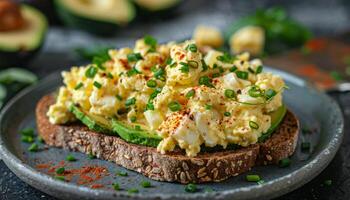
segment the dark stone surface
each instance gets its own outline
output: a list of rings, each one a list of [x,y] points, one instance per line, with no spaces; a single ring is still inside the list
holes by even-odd
[[[341,1],[337,0],[289,1],[264,1],[260,0],[252,1],[239,1],[231,2],[227,0],[219,1],[210,1],[203,2],[196,0],[186,4],[182,9],[185,13],[177,19],[170,19],[169,25],[161,22],[153,26],[145,25],[141,32],[135,27],[121,33],[119,38],[114,41],[123,41],[117,45],[128,43],[146,32],[154,34],[162,40],[175,39],[179,39],[187,37],[191,34],[194,24],[201,23],[207,23],[215,25],[222,28],[233,20],[259,7],[265,7],[273,5],[280,5],[285,6],[291,15],[310,27],[318,35],[332,35],[349,29],[349,10],[350,2],[345,0]],[[329,199],[350,199],[350,108],[350,93],[339,94],[334,92],[332,95],[340,104],[344,113],[345,119],[345,131],[343,144],[340,149],[335,158],[327,168],[317,177],[301,188],[279,198],[288,200],[297,199],[301,200],[306,199],[318,200]],[[61,39],[70,39],[66,31],[59,30],[49,33],[48,41],[44,49],[45,53],[41,55],[28,67],[42,77],[53,71],[65,68],[75,63],[73,58],[66,57],[58,52],[62,50],[75,45],[88,45],[93,43],[79,40],[69,46],[70,41],[65,44],[57,42],[56,38]],[[56,199],[33,188],[20,180],[0,160],[0,200],[20,200],[24,199],[37,200],[41,199],[52,200]],[[188,30],[186,28],[170,36],[154,27],[169,28],[169,31],[178,30],[177,23],[184,23],[184,27],[193,27]],[[332,186],[323,186],[323,182],[328,179],[332,180]],[[96,39],[100,43],[108,43],[114,39]],[[208,17],[203,18],[199,17],[200,15],[212,17],[214,20],[208,20]],[[70,40],[75,41],[75,37],[73,33]],[[91,39],[90,35],[85,38]],[[53,49],[56,45],[58,49]],[[198,10],[195,6],[199,6]],[[130,30],[131,34],[127,34]]]

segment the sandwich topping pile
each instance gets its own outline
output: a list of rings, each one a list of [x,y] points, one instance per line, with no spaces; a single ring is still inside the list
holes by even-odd
[[[156,40],[149,35],[137,41],[134,48],[123,48],[116,50],[109,50],[108,54],[95,57],[92,64],[80,67],[73,67],[69,70],[62,73],[64,84],[59,90],[55,104],[51,105],[47,113],[48,118],[52,124],[68,124],[75,121],[80,120],[90,128],[96,127],[96,123],[101,126],[101,132],[116,133],[123,138],[123,132],[130,130],[135,137],[148,138],[144,144],[150,146],[155,146],[160,153],[165,154],[177,148],[185,150],[187,156],[193,157],[200,153],[202,149],[219,146],[224,149],[231,145],[235,145],[245,147],[259,142],[259,139],[276,126],[272,116],[283,108],[282,94],[286,84],[280,76],[264,72],[261,61],[257,59],[249,60],[249,54],[245,53],[234,56],[213,49],[203,53],[192,40],[181,43],[172,42],[165,44],[158,44]]]

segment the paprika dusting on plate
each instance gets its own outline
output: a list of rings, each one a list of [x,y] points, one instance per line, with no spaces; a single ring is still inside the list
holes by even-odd
[[[320,51],[325,48],[326,44],[326,40],[322,38],[315,38],[317,39],[312,39],[308,41],[305,45],[305,47],[311,51],[311,52]]]
[[[64,176],[66,181],[71,181],[73,177],[77,177],[77,184],[80,185],[84,185],[93,184],[89,186],[94,189],[96,189],[103,187],[103,185],[99,184],[94,184],[94,181],[95,182],[108,175],[109,175],[107,168],[103,166],[91,165],[87,165],[80,168],[73,168],[69,169],[66,164],[64,160],[62,160],[56,165],[51,164],[53,163],[47,163],[37,164],[36,167],[37,169],[46,170],[48,174],[56,175],[56,169],[63,167],[65,167],[65,171],[63,172],[62,176]]]
[[[336,82],[328,72],[323,71],[315,65],[313,64],[306,64],[308,65],[303,65],[297,68],[296,73],[309,79],[314,83],[320,88],[325,89],[333,87],[336,83]]]

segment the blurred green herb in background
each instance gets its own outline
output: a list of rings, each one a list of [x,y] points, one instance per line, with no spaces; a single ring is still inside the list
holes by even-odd
[[[114,47],[106,46],[98,46],[96,47],[90,47],[92,48],[86,47],[79,47],[74,49],[75,54],[77,55],[80,60],[84,60],[91,61],[96,57],[103,57],[101,58],[109,57],[108,50]]]
[[[29,71],[24,69],[18,68],[8,68],[10,69],[1,70],[0,73],[0,107],[8,100],[16,94],[22,89],[32,84],[36,83],[38,79],[36,75]]]
[[[270,54],[277,53],[284,50],[291,48],[301,47],[304,43],[312,37],[311,33],[305,26],[289,17],[284,9],[280,7],[273,7],[265,10],[259,9],[255,13],[242,18],[234,22],[227,30],[225,35],[227,40],[236,32],[242,28],[248,26],[257,26],[263,28],[265,32],[265,43],[264,52]]]

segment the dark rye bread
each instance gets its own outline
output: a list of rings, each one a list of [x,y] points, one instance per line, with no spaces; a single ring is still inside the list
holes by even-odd
[[[121,139],[115,136],[110,136],[91,131],[86,127],[80,124],[60,125],[54,125],[50,123],[46,115],[49,106],[55,102],[54,98],[49,95],[43,97],[38,103],[36,109],[36,116],[38,131],[39,135],[44,139],[47,145],[59,147],[75,151],[79,151],[87,154],[91,153],[97,157],[106,160],[112,161],[128,169],[136,171],[154,180],[185,183],[198,183],[214,181],[218,182],[237,175],[249,170],[256,164],[267,164],[272,163],[289,156],[294,152],[297,140],[299,129],[299,123],[292,113],[288,112],[283,122],[272,137],[262,144],[257,144],[237,150],[229,150],[211,153],[201,153],[195,157],[189,157],[180,152],[174,152],[163,155],[157,152],[155,148],[132,144],[128,143]]]

